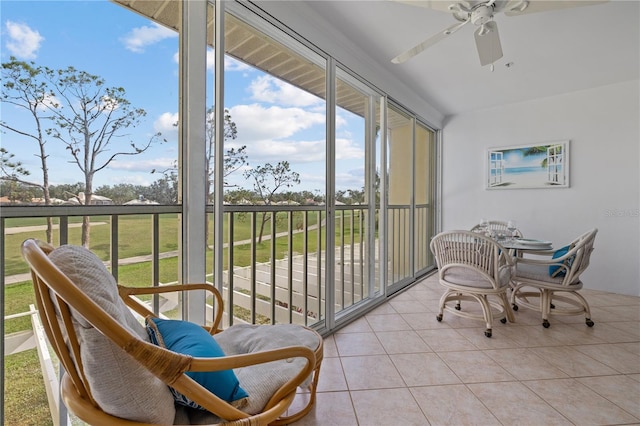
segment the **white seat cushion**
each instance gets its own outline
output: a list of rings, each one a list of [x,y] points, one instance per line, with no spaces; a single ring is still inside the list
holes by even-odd
[[[216,340],[226,355],[230,355],[251,353],[290,346],[305,346],[315,351],[321,343],[320,338],[317,334],[302,326],[290,324],[264,325],[237,324],[230,327],[224,331],[214,336]],[[242,407],[242,411],[251,414],[259,413],[264,407],[276,390],[293,377],[304,367],[307,359],[299,358],[288,359],[241,368],[234,370],[242,388],[249,394],[247,406]],[[220,420],[217,417],[205,411],[189,409],[184,410],[180,407],[183,412],[178,414],[187,416],[191,424],[197,424],[214,423]],[[307,381],[304,385],[308,385],[311,380],[310,376]]]

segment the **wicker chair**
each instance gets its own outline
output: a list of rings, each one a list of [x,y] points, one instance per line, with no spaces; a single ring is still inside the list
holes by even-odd
[[[542,312],[542,325],[546,328],[550,327],[549,315],[585,315],[585,322],[587,326],[592,327],[594,323],[591,319],[589,304],[585,298],[577,292],[584,287],[580,277],[589,265],[595,239],[598,229],[593,229],[583,234],[567,245],[558,250],[536,251],[527,251],[516,260],[516,269],[511,279],[513,288],[511,299],[513,309],[517,311],[519,305]]]
[[[224,331],[219,330],[222,313],[222,297],[211,284],[186,284],[147,288],[129,288],[118,285],[100,260],[87,250],[76,246],[76,253],[100,265],[86,269],[77,259],[61,262],[60,250],[71,246],[56,248],[31,238],[22,244],[22,253],[31,270],[37,304],[46,334],[64,369],[61,387],[63,401],[70,411],[82,420],[93,425],[202,424],[246,425],[287,424],[298,420],[310,410],[314,401],[323,350],[322,337],[310,328],[293,325],[235,325]],[[151,342],[145,328],[132,310],[149,320],[154,318],[153,313],[136,297],[171,292],[183,292],[193,290],[211,295],[215,303],[211,326],[194,328],[217,342],[225,350],[224,356],[210,357],[186,355]],[[193,372],[237,373],[238,384],[250,395],[243,399],[244,405],[224,400],[193,378]],[[291,413],[287,410],[296,397],[298,386],[308,386],[310,391],[303,394],[308,403],[299,412]],[[200,406],[192,409],[176,403],[172,392],[180,394]],[[273,342],[279,339],[287,343],[274,346]],[[246,336],[263,336],[251,342]],[[104,390],[105,382],[109,382],[113,388]],[[254,346],[243,353],[245,346]],[[235,348],[236,343],[244,349]]]
[[[474,232],[461,230],[442,232],[433,238],[430,246],[437,262],[440,284],[447,288],[440,300],[439,311],[436,320],[442,321],[444,311],[463,317],[486,322],[485,336],[491,337],[493,320],[498,319],[503,323],[515,321],[506,293],[509,287],[511,272],[514,265],[512,258],[504,248],[494,240],[483,235]],[[476,300],[480,305],[483,314],[462,310],[461,300]]]
[[[508,229],[508,222],[493,220],[489,220],[485,226],[478,224],[472,227],[471,230],[473,232],[479,232],[487,230],[499,234],[501,233],[505,235],[512,233]],[[522,238],[523,236],[522,232],[518,229],[516,229],[511,236],[517,238]]]

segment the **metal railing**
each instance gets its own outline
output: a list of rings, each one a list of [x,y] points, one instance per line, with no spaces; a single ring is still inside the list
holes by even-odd
[[[324,206],[225,206],[224,222],[223,283],[217,287],[222,289],[225,308],[225,326],[238,322],[255,323],[296,323],[312,326],[323,321],[325,313],[326,279],[324,264],[326,260],[326,210]],[[46,218],[53,218],[53,245],[80,244],[82,217],[89,217],[91,224],[90,248],[103,260],[118,281],[128,285],[162,285],[177,282],[179,274],[179,220],[182,206],[162,206],[154,205],[132,206],[103,205],[99,206],[3,206],[0,218],[0,260],[0,284],[31,287],[29,271],[20,254],[20,244],[27,238],[45,239]],[[353,306],[368,297],[366,248],[367,210],[365,206],[339,206],[336,210],[336,246],[331,256],[335,261],[334,291],[335,313]],[[157,298],[146,300],[157,314],[173,317],[181,316],[180,297],[170,300]],[[33,330],[33,325],[24,323],[21,330],[12,325],[9,331],[5,320],[5,343]],[[12,301],[3,297],[3,313],[8,314],[5,319],[22,315],[13,308],[6,312]],[[213,250],[209,246],[207,280],[213,278]],[[25,345],[23,349],[31,349],[34,345]],[[214,241],[211,234],[207,241]],[[32,316],[34,312],[23,312]]]

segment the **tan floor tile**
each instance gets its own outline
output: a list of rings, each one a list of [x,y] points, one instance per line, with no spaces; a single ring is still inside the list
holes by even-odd
[[[417,332],[424,341],[436,352],[445,351],[476,350],[477,348],[467,339],[463,335],[452,329],[430,329],[428,330],[417,330]]]
[[[473,345],[479,349],[516,348],[520,346],[513,340],[505,336],[501,328],[494,329],[491,338],[487,338],[484,334],[484,327],[478,327],[476,328],[457,328],[456,331],[467,339],[473,343]],[[509,326],[508,324],[503,326],[505,327]]]
[[[607,306],[600,308],[611,313],[616,316],[618,321],[640,321],[640,309],[636,306]]]
[[[401,314],[403,318],[409,325],[413,330],[434,329],[446,329],[451,328],[449,325],[443,322],[438,322],[436,319],[436,315],[437,307],[433,312],[427,313],[405,313]]]
[[[331,335],[326,337],[323,339],[323,354],[324,358],[336,357],[339,355],[337,349],[335,342],[335,335]]]
[[[399,301],[401,300],[395,301],[393,300],[389,302],[393,307],[396,312],[401,313],[424,313],[431,312],[424,303],[415,300]]]
[[[366,332],[371,332],[372,330],[365,318],[362,317],[355,320],[344,327],[338,330],[335,334],[353,333]]]
[[[640,355],[626,351],[617,344],[604,344],[600,345],[591,345],[575,346],[574,348],[596,360],[614,369],[620,373],[627,374],[640,373]],[[618,346],[617,348],[613,346]]]
[[[551,347],[547,348],[530,348],[531,351],[548,362],[572,377],[592,376],[603,375],[614,375],[619,373],[617,371],[601,363],[572,347]]]
[[[524,385],[518,382],[504,382],[502,383],[490,383],[468,384],[469,388],[482,403],[505,425],[529,425],[534,426],[543,425],[547,426],[556,425],[571,425],[572,423]]]
[[[450,384],[456,384],[461,383],[455,374],[439,356],[433,353],[421,353],[417,354],[398,354],[389,356],[406,384],[411,387],[420,386]]]
[[[640,324],[634,312],[640,311],[640,297],[618,295],[600,291],[582,290],[592,305],[595,328],[586,327],[583,316],[551,316],[551,328],[542,328],[540,312],[523,308],[516,312],[516,323],[494,324],[492,339],[484,336],[484,323],[445,314],[445,320],[439,323],[435,318],[440,297],[444,291],[435,275],[420,282],[368,314],[325,339],[325,357],[321,371],[316,404],[311,413],[295,425],[339,426],[416,425],[440,424],[465,425],[477,424],[536,425],[640,424]],[[293,410],[308,401],[309,393],[300,392],[292,405]],[[471,303],[465,303],[465,309],[478,309]]]
[[[523,383],[554,408],[577,425],[613,424],[622,424],[640,421],[616,405],[574,379],[551,379],[553,380],[529,381]]]
[[[636,340],[640,340],[640,327],[637,321],[626,321],[622,322],[612,322],[607,324],[618,329],[635,336]]]
[[[411,330],[411,326],[404,320],[400,314],[396,314],[374,315],[369,314],[365,316],[372,330],[377,331],[388,331],[407,330]]]
[[[629,333],[611,325],[611,323],[596,323],[593,327],[589,329],[595,338],[608,343],[618,343],[638,341],[638,338]],[[586,326],[582,324],[572,324],[571,327],[581,328]]]
[[[423,426],[428,424],[427,420],[408,389],[404,388],[398,389],[368,390],[353,392],[351,394],[353,402],[358,419],[358,424],[365,426],[377,426],[398,425],[409,426],[413,425],[418,426]]]
[[[633,353],[637,355],[640,355],[640,341],[636,341],[638,342],[621,343],[615,344],[615,347],[619,347],[629,352]]]
[[[403,353],[432,352],[428,345],[424,341],[415,331],[410,330],[408,331],[385,331],[377,332],[376,334],[379,340],[388,354]]]
[[[555,323],[543,332],[554,339],[562,342],[566,345],[571,345],[595,343],[605,343],[605,341],[596,335],[593,327],[589,327],[584,324],[584,320],[581,322],[574,325],[567,323]]]
[[[518,380],[532,380],[537,379],[560,378],[568,377],[566,374],[551,364],[546,360],[538,356],[530,349],[510,349],[488,350],[483,352],[491,358]]]
[[[446,385],[444,386],[412,387],[411,392],[427,417],[430,425],[477,425],[481,426],[500,425],[500,422],[494,416],[473,394],[465,385]]]
[[[341,333],[335,334],[335,340],[339,355],[342,357],[347,356],[366,355],[385,354],[386,352],[373,331],[369,333]]]
[[[331,391],[344,391],[348,390],[345,377],[340,358],[325,358],[322,362],[317,390],[320,392]]]
[[[640,420],[640,382],[634,380],[624,375],[618,375],[616,376],[608,376],[581,378],[577,379],[580,382],[625,410]]]
[[[640,307],[640,298],[633,296],[622,295],[603,292],[595,292],[588,290],[583,290],[583,294],[592,306],[633,306]]]
[[[564,343],[552,337],[542,325],[528,325],[510,324],[510,326],[502,329],[502,333],[508,338],[512,340],[522,347],[556,346],[560,346]]]
[[[373,310],[366,315],[380,315],[391,314],[395,314],[397,313],[389,303],[384,303]]]
[[[460,352],[443,352],[438,354],[444,361],[464,383],[492,382],[507,381],[513,381],[516,379],[491,358],[480,351],[464,351]]]
[[[316,402],[309,413],[299,421],[291,424],[297,426],[315,426],[319,425],[326,426],[350,426],[357,425],[357,419],[351,401],[349,392],[322,392],[317,394],[316,398]],[[292,404],[292,409],[298,408]]]
[[[387,355],[343,357],[342,362],[347,384],[350,390],[377,389],[405,387],[405,383],[396,368]]]

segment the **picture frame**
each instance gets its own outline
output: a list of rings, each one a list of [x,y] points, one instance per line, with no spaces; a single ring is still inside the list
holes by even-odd
[[[493,190],[501,189],[564,188],[569,188],[569,140],[562,140],[535,144],[499,147],[492,147],[487,149],[486,158],[486,189]]]

